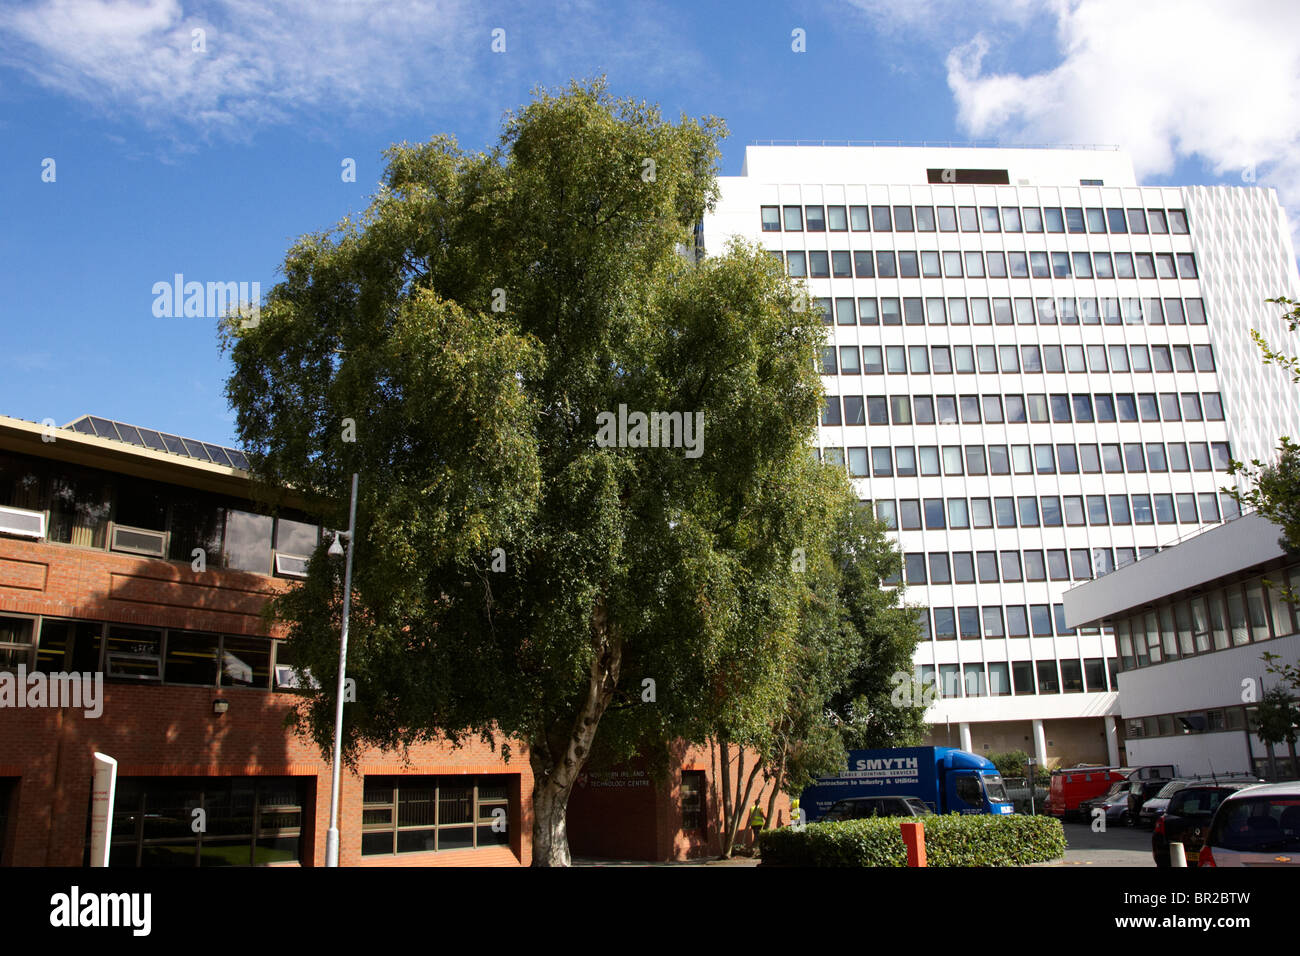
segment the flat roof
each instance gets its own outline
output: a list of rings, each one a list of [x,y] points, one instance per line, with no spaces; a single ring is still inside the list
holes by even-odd
[[[226,450],[225,461],[231,460],[230,451],[236,452],[241,463],[247,466],[247,460],[239,450],[190,441],[203,447],[206,459],[187,451],[173,452],[167,449],[163,433],[128,425],[142,441],[139,445],[121,435],[121,423],[85,416],[61,427],[0,415],[0,449],[167,483],[248,499],[253,498],[252,477],[247,469],[219,462],[209,448]],[[103,437],[97,426],[101,422],[113,425],[112,437]],[[158,449],[142,432],[157,436],[162,449]],[[177,436],[167,436],[184,442]]]
[[[1265,565],[1276,565],[1288,556],[1279,542],[1282,532],[1280,527],[1255,513],[1250,513],[1199,533],[1180,543],[1066,591],[1063,597],[1066,625],[1072,628],[1091,624],[1147,605],[1166,597]]]

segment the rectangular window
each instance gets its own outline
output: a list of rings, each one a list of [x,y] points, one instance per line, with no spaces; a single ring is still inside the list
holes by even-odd
[[[988,662],[988,687],[990,696],[1005,696],[1011,694],[1011,682],[1008,662]]]
[[[781,231],[780,211],[777,206],[761,206],[761,213],[762,231],[767,232],[777,232]]]
[[[1015,695],[1031,695],[1035,693],[1034,676],[1034,666],[1032,661],[1015,661],[1011,665],[1014,690]]]
[[[111,625],[108,629],[105,666],[108,677],[117,679],[160,680],[162,676],[162,630]]]
[[[847,451],[847,458],[850,477],[868,477],[869,473],[868,466],[867,451],[866,447],[850,447]]]
[[[308,804],[306,778],[283,777],[167,778],[121,777],[117,782],[109,866],[120,867],[157,866],[254,866],[299,861],[303,810]],[[203,810],[206,826],[196,833],[189,825],[195,809]]]
[[[784,225],[785,231],[803,231],[802,210],[800,206],[794,206],[787,206],[783,207]]]
[[[866,424],[863,396],[858,395],[844,395],[843,399],[844,413],[844,424],[851,426],[861,426]]]
[[[880,298],[880,325],[902,325],[902,308],[897,298]]]
[[[861,370],[859,353],[856,346],[840,346],[839,353],[841,374],[850,375],[860,374]],[[824,374],[831,374],[833,371]]]
[[[868,207],[861,205],[850,206],[849,212],[850,220],[850,226],[853,231],[869,231],[869,224]]]
[[[509,834],[518,821],[506,775],[491,776],[403,777],[366,777],[364,782],[361,846],[362,856],[477,849],[509,845]]]
[[[1038,693],[1043,694],[1055,694],[1060,692],[1060,686],[1058,677],[1056,660],[1038,661],[1036,665],[1038,680]]]
[[[706,799],[707,783],[705,770],[683,770],[681,775],[680,798],[682,813],[681,830],[686,831],[706,830],[708,820]],[[833,210],[838,207],[829,207]]]
[[[16,670],[20,665],[26,668],[32,667],[32,654],[34,646],[34,619],[6,616],[0,618],[0,672]],[[26,688],[18,687],[17,693],[25,693]]]
[[[1005,608],[1008,638],[1021,638],[1029,636],[1028,621],[1025,605],[1010,605]]]

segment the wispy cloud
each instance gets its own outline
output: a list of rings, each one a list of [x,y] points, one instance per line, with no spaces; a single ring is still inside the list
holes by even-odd
[[[479,16],[468,0],[405,0],[399,3],[290,0],[268,5],[252,0],[213,0],[183,5],[177,0],[39,0],[0,10],[0,63],[21,71],[46,88],[157,127],[176,125],[243,136],[259,127],[319,110],[334,113],[364,110],[383,112],[454,101],[470,92],[472,59],[488,53],[489,33],[475,29]]]
[[[460,115],[501,108],[492,100],[495,91],[543,76],[552,84],[605,71],[633,77],[689,77],[708,65],[661,4],[648,2],[617,10],[590,0],[569,0],[525,5],[457,0],[209,0],[182,4],[181,0],[30,0],[0,11],[0,64],[17,70],[48,90],[83,102],[104,113],[162,131],[181,129],[242,139],[266,125],[296,122],[306,117],[455,111]],[[504,29],[505,55],[492,52],[493,30]]]

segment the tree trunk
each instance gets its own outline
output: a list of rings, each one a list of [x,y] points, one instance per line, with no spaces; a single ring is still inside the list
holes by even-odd
[[[720,742],[721,749],[720,770],[723,798],[722,858],[727,859],[731,857],[735,840],[737,811],[735,807],[731,783],[730,752],[730,742],[724,738]]]
[[[618,682],[621,663],[621,638],[609,620],[605,600],[601,597],[592,611],[591,634],[594,654],[589,672],[588,684],[578,712],[566,734],[542,735],[529,743],[529,761],[534,774],[533,797],[533,834],[532,865],[536,867],[570,866],[571,860],[567,837],[567,808],[572,789],[590,754],[591,746],[601,717],[611,701]]]
[[[785,771],[788,749],[788,742],[782,744],[773,784],[772,793],[768,805],[767,818],[769,827],[774,825],[777,798],[780,793]]]
[[[1274,742],[1267,740],[1265,742],[1270,778],[1270,782],[1276,782],[1278,778]]]
[[[731,802],[731,812],[728,817],[723,846],[723,858],[730,858],[742,826],[747,826],[754,780],[761,768],[762,762],[757,758],[747,777],[745,773],[745,759],[743,745],[738,745],[734,798]]]

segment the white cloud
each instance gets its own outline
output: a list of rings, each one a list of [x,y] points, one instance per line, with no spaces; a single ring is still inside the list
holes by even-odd
[[[673,15],[656,2],[640,2],[631,10],[617,10],[592,0],[558,0],[527,6],[492,0],[131,0],[27,0],[22,5],[0,8],[0,65],[16,69],[52,92],[75,98],[108,115],[132,118],[156,130],[219,132],[242,139],[261,126],[319,115],[391,114],[453,111],[459,116],[499,112],[493,95],[544,75],[553,84],[606,71],[636,78],[697,75],[708,66],[678,29]],[[492,53],[492,30],[506,29],[506,54]],[[195,29],[204,30],[204,52],[193,50]]]
[[[1112,144],[1128,150],[1140,177],[1168,174],[1181,159],[1200,159],[1217,175],[1239,183],[1243,172],[1251,169],[1259,185],[1275,186],[1300,226],[1300,6],[1291,0],[1018,0],[1012,2],[936,0],[852,0],[878,28],[910,31],[909,35],[947,48],[947,79],[955,100],[958,124],[972,137],[1006,142]],[[1043,62],[1045,51],[1056,64],[1037,73],[993,68],[988,63]]]
[[[437,105],[468,94],[472,83],[469,67],[474,56],[486,54],[490,38],[486,29],[472,30],[478,17],[468,0],[405,0],[399,3],[335,0],[285,0],[271,5],[251,0],[219,0],[183,7],[178,0],[40,0],[0,10],[0,63],[18,69],[47,89],[80,99],[100,109],[120,111],[156,128],[178,124],[243,134],[263,124],[306,112],[394,111],[415,105]],[[195,51],[193,30],[203,30],[204,51]],[[470,35],[482,42],[471,46]]]

